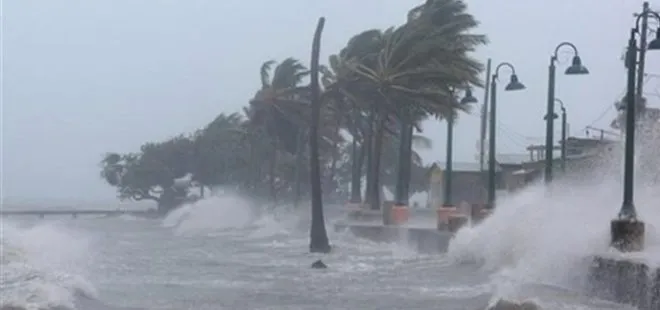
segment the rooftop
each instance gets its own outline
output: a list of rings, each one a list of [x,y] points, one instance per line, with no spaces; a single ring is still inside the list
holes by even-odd
[[[481,171],[479,162],[453,162],[452,167],[453,171],[462,172],[477,172]],[[444,171],[446,164],[445,162],[435,162],[430,169],[438,168]],[[501,168],[498,164],[496,167],[496,171],[500,171]],[[485,164],[483,169],[487,170],[487,164]]]

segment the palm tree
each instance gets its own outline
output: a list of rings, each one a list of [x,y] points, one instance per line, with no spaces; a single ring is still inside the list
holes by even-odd
[[[370,102],[374,113],[372,157],[370,168],[372,182],[369,188],[369,202],[374,209],[380,207],[379,190],[380,155],[383,145],[383,137],[388,119],[393,115],[397,117],[403,125],[409,126],[411,112],[442,116],[449,115],[462,107],[455,103],[449,90],[453,88],[462,89],[466,84],[481,85],[479,74],[483,67],[481,63],[471,58],[467,54],[486,41],[485,36],[466,33],[477,25],[473,17],[465,12],[465,4],[459,0],[429,0],[423,5],[412,10],[408,22],[398,28],[391,28],[383,32],[368,31],[357,36],[370,37],[369,42],[381,42],[371,45],[378,48],[372,51],[371,56],[349,62],[351,70],[360,77],[355,83],[368,92],[372,98]],[[407,155],[411,152],[404,151],[402,161],[410,161]]]
[[[312,219],[310,233],[310,252],[329,253],[331,250],[324,221],[322,195],[321,188],[321,178],[319,156],[319,128],[321,109],[321,105],[319,79],[319,64],[320,44],[321,36],[326,18],[321,17],[318,22],[313,41],[311,59],[311,80],[310,85],[312,110],[309,139],[310,151],[310,174],[312,193]]]
[[[336,117],[341,119],[345,128],[352,136],[352,152],[351,156],[352,170],[350,198],[351,203],[358,203],[362,202],[361,195],[362,171],[365,156],[371,164],[371,140],[373,119],[371,109],[367,103],[371,100],[368,92],[364,91],[358,82],[360,77],[351,68],[351,62],[358,61],[375,61],[373,51],[381,48],[382,43],[380,30],[374,29],[359,34],[350,39],[346,47],[337,54],[329,56],[329,68],[321,67],[323,75],[322,81],[325,90],[323,95],[329,105],[336,113]],[[367,181],[368,188],[372,181],[369,174]]]
[[[287,58],[271,70],[275,61],[271,60],[261,64],[260,75],[262,86],[250,102],[251,106],[249,119],[256,124],[255,131],[260,131],[270,139],[270,155],[268,171],[271,199],[276,200],[276,177],[275,172],[277,165],[278,151],[282,150],[292,154],[301,150],[298,146],[300,132],[303,128],[303,122],[310,104],[304,98],[303,88],[298,86],[309,72],[299,61],[293,58]],[[271,71],[273,74],[271,79]]]

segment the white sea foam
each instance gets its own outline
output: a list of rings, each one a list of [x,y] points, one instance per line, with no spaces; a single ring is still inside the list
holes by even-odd
[[[85,278],[85,268],[90,262],[89,251],[89,241],[83,234],[56,223],[41,222],[35,225],[20,225],[3,218],[0,221],[0,306],[9,305],[26,309],[75,308],[76,299],[83,296],[87,298],[93,298],[97,295],[94,288]]]
[[[496,296],[513,296],[522,286],[531,283],[541,283],[574,289],[584,288],[589,264],[593,255],[605,254],[613,256],[613,250],[609,247],[610,235],[609,228],[610,222],[618,213],[622,199],[622,186],[617,174],[608,173],[613,170],[609,167],[599,168],[609,172],[601,174],[602,178],[584,182],[557,180],[551,188],[540,184],[531,187],[515,195],[498,200],[496,211],[480,225],[460,230],[450,245],[448,256],[455,261],[477,263],[494,274],[493,282],[496,287]],[[660,210],[657,205],[660,194],[654,191],[655,185],[647,185],[640,179],[635,192],[636,207],[640,218],[646,222],[646,250],[641,253],[619,255],[632,255],[645,260],[652,265],[660,265],[660,239],[654,227],[660,227]]]
[[[288,234],[292,231],[302,228],[301,221],[306,221],[304,215],[285,206],[273,209],[259,208],[245,199],[233,194],[225,193],[203,199],[191,204],[185,205],[173,211],[163,219],[162,226],[174,229],[175,234],[184,235],[216,234],[221,233],[235,234],[239,233],[252,238],[262,238]]]

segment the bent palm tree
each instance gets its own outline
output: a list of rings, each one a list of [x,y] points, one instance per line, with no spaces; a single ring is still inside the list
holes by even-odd
[[[331,250],[324,221],[322,195],[321,190],[321,178],[319,156],[319,127],[321,107],[319,80],[319,64],[320,44],[321,36],[325,21],[322,16],[318,22],[313,41],[311,59],[311,80],[310,85],[312,110],[309,139],[310,149],[310,173],[312,193],[312,210],[310,236],[310,252],[329,253]]]
[[[478,24],[473,17],[465,12],[465,4],[459,0],[429,0],[422,6],[412,10],[407,24],[378,33],[369,31],[357,36],[363,37],[370,36],[375,41],[381,43],[372,45],[380,48],[371,52],[371,56],[350,62],[352,70],[359,78],[356,82],[371,94],[372,104],[375,111],[375,124],[371,170],[373,182],[369,190],[369,201],[375,209],[380,206],[379,187],[380,154],[383,144],[383,134],[386,123],[391,115],[397,116],[402,124],[409,127],[412,121],[411,114],[418,114],[446,116],[464,108],[453,101],[450,89],[463,89],[467,83],[481,85],[479,75],[483,67],[481,63],[471,58],[467,54],[486,41],[485,36],[467,33]],[[404,157],[410,154],[402,147]],[[402,133],[409,128],[402,128]],[[402,160],[409,161],[409,157]]]
[[[287,58],[275,67],[271,79],[271,68],[275,61],[268,61],[261,65],[260,76],[262,86],[250,102],[251,107],[249,120],[254,123],[253,129],[264,133],[270,141],[270,156],[268,169],[271,200],[276,201],[276,172],[278,153],[280,149],[292,154],[299,150],[298,146],[300,133],[303,128],[303,121],[306,117],[309,106],[308,101],[303,99],[302,89],[299,85],[304,77],[308,75],[307,68],[294,58]]]

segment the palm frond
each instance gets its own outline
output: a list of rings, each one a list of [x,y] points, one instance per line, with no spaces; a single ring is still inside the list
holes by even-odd
[[[270,87],[271,82],[270,79],[270,73],[272,65],[276,63],[275,62],[274,60],[270,60],[263,63],[260,69],[260,78],[262,86],[262,88],[265,88]]]

